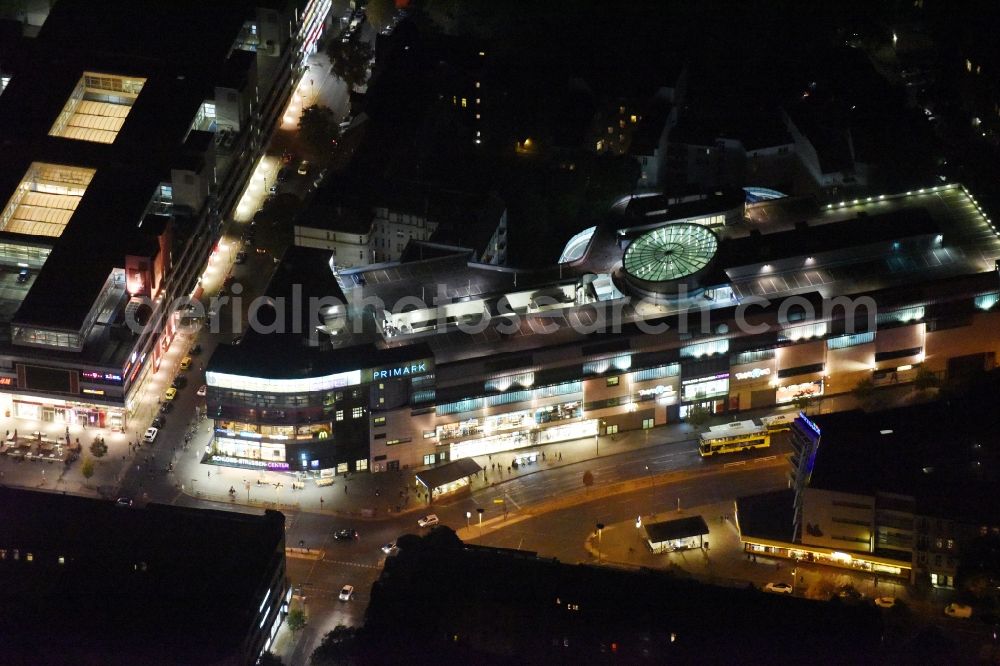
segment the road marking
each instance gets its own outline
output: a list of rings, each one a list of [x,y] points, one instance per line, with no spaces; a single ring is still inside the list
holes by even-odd
[[[725,462],[724,467],[728,468],[729,467],[746,465],[747,461],[743,460],[743,461],[732,462],[726,463]]]
[[[322,561],[325,563],[342,565],[351,566],[359,568],[379,569],[381,567],[377,565],[373,565],[347,561],[333,560],[324,558]]]
[[[520,511],[521,507],[516,501],[509,497],[509,495],[505,493],[505,496],[508,502],[509,501],[515,508],[516,509]]]

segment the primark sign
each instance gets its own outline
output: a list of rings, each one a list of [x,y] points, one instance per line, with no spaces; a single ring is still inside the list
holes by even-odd
[[[433,372],[434,366],[432,359],[423,359],[396,365],[376,368],[366,371],[365,375],[371,372],[369,381],[374,381],[403,378],[424,375]]]

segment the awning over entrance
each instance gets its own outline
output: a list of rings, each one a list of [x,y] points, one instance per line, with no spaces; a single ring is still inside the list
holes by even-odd
[[[416,473],[416,480],[429,490],[433,490],[478,473],[482,468],[473,458],[463,458],[444,465]]]

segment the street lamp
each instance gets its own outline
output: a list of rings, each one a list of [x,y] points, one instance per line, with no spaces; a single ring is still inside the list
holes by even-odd
[[[598,560],[601,564],[602,555],[601,551],[602,541],[602,532],[605,526],[604,524],[600,522],[596,524],[596,528],[598,537]]]
[[[480,506],[477,510],[479,521],[479,525],[481,535],[482,533],[482,519],[484,511],[485,510],[481,507]]]
[[[467,525],[467,529],[469,528],[470,524],[471,514],[472,516],[471,511],[466,511]]]

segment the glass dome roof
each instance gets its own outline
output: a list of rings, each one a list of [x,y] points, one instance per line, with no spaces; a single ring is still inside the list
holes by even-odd
[[[665,226],[651,231],[641,236],[629,245],[624,256],[624,267],[626,272],[634,277],[647,282],[668,282],[689,276],[705,268],[713,258],[718,248],[718,239],[708,228],[695,224],[678,223]]]

